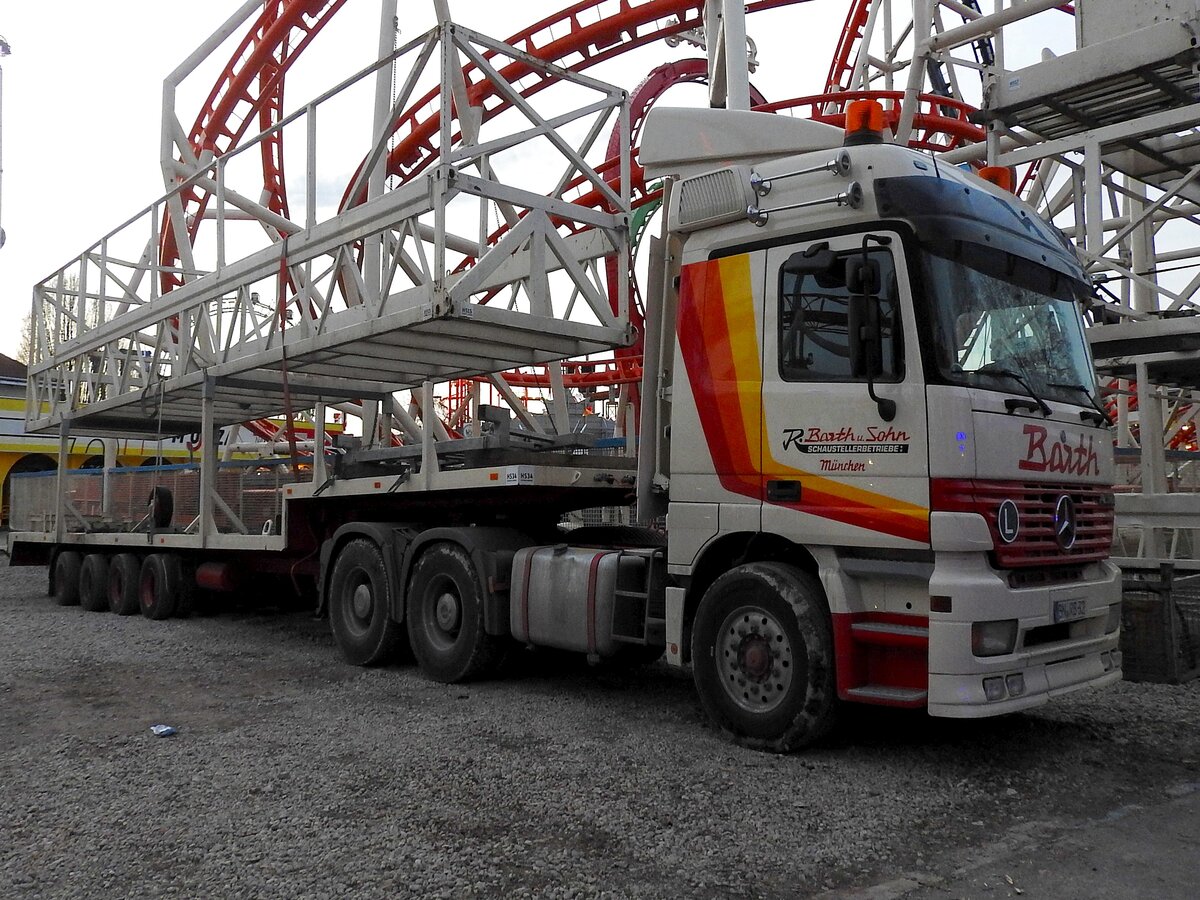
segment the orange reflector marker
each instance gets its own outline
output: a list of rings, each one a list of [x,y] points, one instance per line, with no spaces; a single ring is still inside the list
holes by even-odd
[[[851,146],[869,144],[878,144],[883,142],[883,131],[885,126],[884,111],[881,104],[874,100],[856,100],[849,104],[846,112],[844,146]]]
[[[1015,178],[1013,170],[1009,167],[995,166],[985,166],[980,169],[978,174],[984,180],[1010,193],[1014,192]]]

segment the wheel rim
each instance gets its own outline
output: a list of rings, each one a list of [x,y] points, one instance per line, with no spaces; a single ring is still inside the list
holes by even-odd
[[[717,666],[722,687],[733,702],[748,712],[771,713],[787,699],[794,677],[793,650],[791,642],[782,624],[774,615],[757,606],[744,606],[736,609],[725,618],[718,633],[716,652]]]
[[[450,649],[455,643],[461,631],[462,619],[462,600],[456,584],[449,577],[441,576],[432,580],[426,589],[424,601],[426,632],[431,642],[440,649]]]
[[[460,605],[457,597],[449,592],[443,592],[437,599],[435,606],[435,617],[438,627],[446,633],[457,632],[460,619]]]
[[[346,606],[346,618],[349,629],[358,634],[362,634],[369,630],[375,607],[375,596],[372,584],[367,574],[360,570],[356,574],[347,587],[348,599]]]

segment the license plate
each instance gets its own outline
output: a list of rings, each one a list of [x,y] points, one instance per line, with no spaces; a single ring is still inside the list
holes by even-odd
[[[1086,599],[1082,598],[1058,600],[1054,602],[1053,611],[1053,623],[1069,622],[1084,618],[1086,614]]]

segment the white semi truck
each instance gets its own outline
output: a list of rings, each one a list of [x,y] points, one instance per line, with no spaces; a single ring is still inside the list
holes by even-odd
[[[665,228],[652,257],[646,307],[640,436],[634,453],[611,455],[510,422],[508,409],[482,406],[472,437],[313,455],[310,477],[238,476],[237,496],[267,498],[256,513],[236,504],[221,482],[234,477],[208,452],[195,470],[122,489],[119,469],[93,492],[94,515],[76,501],[82,472],[17,478],[13,564],[48,564],[58,600],[163,618],[181,611],[194,589],[245,589],[258,573],[274,572],[313,587],[345,659],[360,666],[383,663],[407,639],[423,673],[444,683],[487,677],[515,645],[548,646],[619,661],[657,658],[692,671],[702,705],[715,724],[747,746],[779,751],[801,748],[828,733],[840,703],[923,708],[932,716],[983,717],[1027,709],[1074,690],[1119,680],[1120,573],[1108,559],[1113,525],[1111,438],[1100,408],[1080,311],[1091,291],[1070,244],[1017,197],[990,181],[889,141],[877,107],[853,109],[847,131],[777,115],[710,109],[655,109],[642,127],[640,165],[665,184]],[[228,357],[173,372],[135,417],[122,412],[119,380],[55,412],[70,390],[46,391],[54,360],[33,368],[31,423],[65,434],[76,414],[90,430],[212,430],[241,412],[257,415],[252,368],[233,374]],[[481,352],[464,329],[482,319],[448,304],[422,307],[423,333],[445,361]],[[642,527],[561,529],[564,511],[634,503]],[[291,360],[294,396],[328,399],[302,378],[304,358],[336,366],[332,337],[305,358],[299,343]],[[147,518],[119,523],[104,492],[152,499]],[[364,390],[364,342],[386,333],[354,321],[356,390]],[[119,315],[82,355],[149,321],[145,307],[128,329]],[[428,176],[449,189],[470,190],[470,179],[447,168]],[[288,253],[303,259],[305,234],[263,260],[266,272]],[[159,320],[182,315],[168,293],[159,303]],[[242,358],[277,363],[265,342]]]

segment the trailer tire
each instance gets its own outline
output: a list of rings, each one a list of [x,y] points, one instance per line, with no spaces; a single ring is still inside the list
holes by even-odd
[[[444,683],[457,683],[486,675],[498,668],[504,657],[507,643],[502,637],[489,635],[484,628],[483,590],[475,567],[464,549],[455,543],[442,542],[426,547],[413,568],[407,595],[407,614],[408,632],[413,652],[422,671],[434,680]]]
[[[837,704],[831,619],[822,587],[815,577],[785,564],[763,562],[742,565],[720,576],[706,591],[697,609],[692,640],[693,674],[702,705],[711,719],[745,747],[772,752],[786,752],[806,747],[826,735],[833,726]]]
[[[57,556],[54,563],[53,594],[58,605],[65,606],[79,605],[80,600],[79,588],[80,584],[80,573],[82,566],[82,555],[75,551],[62,551]]]
[[[109,610],[120,616],[134,615],[140,611],[139,585],[141,562],[135,554],[123,553],[113,557],[108,569],[107,592]]]
[[[387,663],[394,657],[403,637],[402,625],[390,618],[391,591],[382,551],[376,543],[366,538],[357,538],[346,543],[338,553],[330,576],[329,595],[329,614],[332,633],[346,661],[357,666],[373,666]]]
[[[108,590],[109,559],[106,555],[99,553],[91,553],[84,558],[79,575],[79,587],[80,603],[83,609],[93,612],[109,611]]]
[[[145,617],[154,620],[166,620],[176,613],[179,584],[179,559],[171,554],[150,554],[144,560],[141,567],[138,584],[138,594],[141,611]]]

